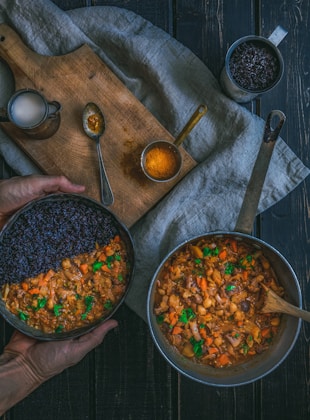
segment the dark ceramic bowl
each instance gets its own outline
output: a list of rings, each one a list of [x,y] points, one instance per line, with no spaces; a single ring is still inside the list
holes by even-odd
[[[97,320],[91,324],[71,331],[56,333],[47,333],[29,326],[6,308],[0,289],[0,313],[6,321],[19,331],[31,337],[41,340],[60,340],[77,337],[90,331],[112,316],[123,302],[130,286],[134,268],[134,252],[133,243],[129,231],[113,214],[98,202],[87,197],[75,194],[52,194],[41,199],[35,200],[29,203],[17,212],[13,216],[0,232],[0,286],[6,283],[18,282],[28,277],[32,277],[61,262],[63,258],[72,256],[91,251],[94,247],[95,242],[105,244],[117,233],[125,243],[128,259],[129,271],[126,290],[120,301],[106,317]],[[12,254],[17,256],[12,266]],[[16,243],[24,245],[16,247]],[[37,272],[32,272],[34,266]]]

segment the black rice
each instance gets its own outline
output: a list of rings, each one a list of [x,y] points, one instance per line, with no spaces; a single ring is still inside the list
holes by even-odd
[[[244,42],[237,47],[232,54],[229,65],[231,74],[233,78],[239,86],[245,89],[253,91],[261,91],[270,87],[271,87],[276,80],[280,70],[279,61],[270,47],[260,42]]]
[[[0,244],[0,284],[20,282],[26,278],[35,276],[51,268],[58,269],[63,258],[71,257],[94,250],[97,242],[101,246],[107,244],[118,232],[112,217],[107,211],[106,215],[102,208],[98,207],[92,202],[67,197],[63,199],[59,198],[51,200],[39,200],[24,210],[15,221],[4,230]]]

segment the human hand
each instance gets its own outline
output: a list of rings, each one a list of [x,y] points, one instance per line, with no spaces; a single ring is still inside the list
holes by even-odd
[[[15,331],[11,339],[0,358],[0,416],[17,403],[23,399],[37,388],[42,383],[71,366],[77,363],[91,350],[100,344],[103,340],[108,331],[114,328],[118,325],[116,320],[109,320],[104,323],[89,333],[76,339],[46,342],[36,340]]]
[[[70,193],[80,193],[86,190],[84,186],[71,183],[65,176],[30,175],[28,176],[20,176],[0,181],[0,228],[4,225],[9,217],[17,210],[30,201],[34,199],[40,198],[51,193],[61,192]]]
[[[32,373],[40,384],[42,382],[60,373],[65,369],[76,364],[90,351],[102,343],[105,336],[111,329],[115,328],[118,324],[116,320],[110,319],[89,333],[79,337],[79,338],[60,341],[39,341],[24,335],[17,331],[14,332],[10,341],[4,349],[3,356],[6,358],[13,358],[18,356],[22,356],[20,362],[21,364],[29,366]]]

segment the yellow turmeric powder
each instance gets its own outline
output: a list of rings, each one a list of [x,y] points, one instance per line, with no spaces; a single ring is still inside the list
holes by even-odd
[[[100,114],[96,113],[89,116],[87,121],[88,125],[88,127],[93,133],[98,134],[102,126],[103,120]]]
[[[178,169],[178,162],[176,154],[173,149],[169,148],[154,147],[147,153],[145,161],[145,168],[147,172],[151,177],[159,180],[163,180],[168,179],[175,175]]]

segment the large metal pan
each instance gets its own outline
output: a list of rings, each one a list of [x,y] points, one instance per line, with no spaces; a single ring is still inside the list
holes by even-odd
[[[187,240],[171,251],[158,268],[154,275],[149,288],[147,303],[147,311],[148,321],[152,337],[156,345],[163,356],[170,364],[182,374],[189,378],[207,385],[223,387],[237,386],[250,383],[259,379],[270,373],[282,363],[291,351],[299,335],[301,324],[301,319],[283,315],[280,329],[269,350],[240,365],[219,369],[194,363],[177,352],[167,341],[160,330],[153,311],[156,281],[164,265],[169,258],[187,244],[193,243],[202,238],[222,237],[233,238],[238,241],[242,241],[261,250],[270,261],[280,283],[285,291],[285,298],[296,306],[301,307],[301,292],[297,277],[288,261],[273,247],[262,240],[251,236],[251,233],[259,199],[275,143],[285,119],[284,113],[277,110],[271,112],[267,118],[263,141],[248,186],[234,232],[222,231],[207,233]],[[274,129],[270,126],[275,122],[278,123]]]
[[[132,238],[127,228],[116,218],[114,214],[98,202],[90,198],[75,194],[70,194],[56,193],[31,202],[18,211],[14,215],[4,227],[0,233],[0,252],[3,252],[8,245],[14,246],[15,241],[25,241],[25,246],[26,258],[36,258],[34,243],[36,239],[36,232],[31,239],[27,229],[23,232],[16,232],[16,223],[27,219],[26,215],[30,213],[33,217],[42,220],[42,214],[40,214],[40,208],[41,204],[47,205],[51,209],[58,208],[58,216],[48,224],[48,230],[45,234],[46,240],[46,254],[51,252],[49,248],[52,248],[52,258],[59,257],[53,243],[49,238],[54,234],[58,235],[61,241],[61,235],[65,235],[67,231],[60,229],[60,225],[65,219],[64,214],[59,214],[60,203],[70,203],[71,208],[76,209],[81,206],[87,210],[87,216],[81,222],[81,226],[76,226],[75,231],[79,233],[79,229],[84,232],[87,224],[94,222],[88,219],[95,215],[99,216],[101,221],[105,227],[101,229],[95,226],[93,230],[99,243],[104,243],[111,239],[112,235],[118,234],[124,242],[127,250],[129,272],[126,291],[122,298],[109,314],[104,318],[99,319],[93,323],[81,328],[66,332],[54,333],[44,333],[43,331],[30,327],[7,309],[1,295],[1,287],[0,290],[0,313],[6,321],[19,331],[27,335],[40,340],[61,340],[71,338],[75,338],[90,331],[109,318],[112,317],[124,300],[130,286],[134,270],[134,250]],[[72,238],[71,244],[69,238],[68,247],[70,247],[77,238],[75,233]],[[5,273],[0,279],[0,286],[6,282]],[[43,259],[45,254],[40,253]],[[54,215],[52,209],[50,214]],[[69,257],[74,255],[66,255]]]

